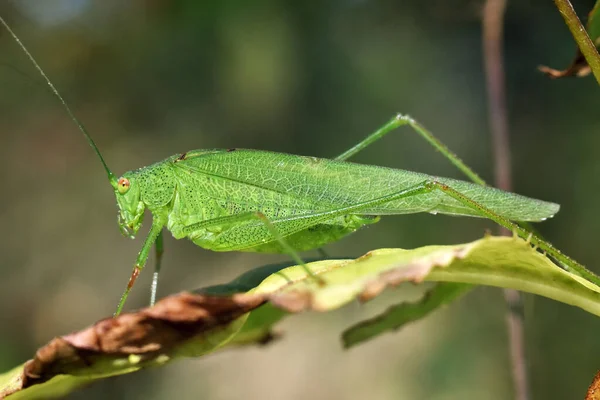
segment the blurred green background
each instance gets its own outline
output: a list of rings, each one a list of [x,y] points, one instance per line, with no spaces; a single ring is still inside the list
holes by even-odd
[[[244,147],[326,157],[338,155],[400,111],[415,116],[488,180],[492,179],[492,161],[482,67],[480,13],[483,0],[394,1],[390,0],[119,1],[61,0],[0,1],[0,13],[11,24],[89,129],[116,175],[193,148]],[[113,312],[142,242],[124,239],[117,228],[115,200],[101,166],[79,132],[6,32],[0,31],[0,173],[2,191],[0,213],[0,371],[29,359],[37,348],[56,335],[79,329]],[[393,290],[365,305],[354,305],[331,314],[307,314],[283,322],[284,339],[269,347],[231,351],[101,382],[70,397],[74,399],[126,398],[287,399],[507,399],[513,396],[501,291],[481,287],[457,303],[420,322],[346,352],[340,349],[339,332],[403,299],[416,299],[421,290],[409,286]],[[592,78],[551,81],[535,69],[539,63],[561,68],[569,63],[576,49],[560,15],[549,0],[511,1],[506,18],[506,67],[515,192],[561,203],[561,213],[538,227],[556,245],[597,272],[600,186],[598,87]],[[526,298],[527,353],[534,400],[582,398],[598,367],[600,321],[580,310],[544,299]],[[373,248],[459,243],[476,239],[494,225],[486,221],[428,215],[391,217],[327,248],[333,256],[358,256]],[[287,257],[234,253],[212,253],[168,236],[159,295],[225,282],[250,268],[281,260]],[[400,131],[362,153],[354,160],[460,178],[450,164],[409,130]],[[147,303],[151,273],[144,271],[126,307],[141,307]],[[594,1],[574,1],[579,14],[587,13]]]

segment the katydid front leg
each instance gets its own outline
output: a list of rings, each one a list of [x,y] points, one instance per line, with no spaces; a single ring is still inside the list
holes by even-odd
[[[160,235],[161,237],[161,232],[167,221],[167,213],[153,212],[153,218],[150,230],[138,255],[131,275],[125,290],[124,291],[119,302],[117,309],[114,314],[116,316],[120,314],[127,298],[136,280],[146,263],[151,248],[156,242]],[[160,263],[156,265],[160,268]],[[155,297],[155,288],[153,291]],[[162,237],[160,241],[162,244]]]

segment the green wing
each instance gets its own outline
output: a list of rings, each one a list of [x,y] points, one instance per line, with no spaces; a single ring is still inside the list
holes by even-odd
[[[345,207],[395,193],[428,180],[435,180],[448,185],[474,201],[509,219],[519,221],[541,221],[553,216],[559,209],[559,205],[488,187],[484,187],[467,182],[396,169],[302,156],[253,150],[237,149],[225,150],[193,150],[174,162],[174,166],[192,175],[199,174],[220,183],[221,196],[227,196],[227,192],[241,201],[256,204],[274,204],[286,209],[297,208],[303,212]],[[476,211],[439,191],[406,198],[356,212],[363,215],[383,215],[427,212],[454,215],[479,216]]]

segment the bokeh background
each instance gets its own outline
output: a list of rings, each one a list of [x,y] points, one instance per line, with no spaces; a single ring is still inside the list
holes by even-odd
[[[483,0],[394,1],[390,0],[275,0],[233,1],[5,0],[0,3],[0,14],[9,21],[87,126],[116,175],[193,148],[245,147],[325,157],[338,155],[400,111],[419,119],[489,181],[493,175],[482,63],[480,13]],[[0,357],[0,371],[29,359],[36,349],[54,336],[84,327],[114,311],[143,238],[131,241],[119,235],[113,194],[97,159],[57,101],[6,32],[0,31]],[[416,299],[422,289],[407,286],[391,291],[366,305],[353,305],[333,313],[296,316],[279,325],[286,337],[272,346],[230,351],[102,382],[70,396],[74,399],[136,398],[275,399],[509,399],[513,396],[501,290],[482,287],[432,317],[348,351],[342,350],[338,336],[343,329],[404,299]],[[538,228],[560,248],[598,272],[600,133],[598,86],[592,78],[551,81],[536,70],[536,65],[567,66],[576,48],[559,14],[550,0],[511,1],[506,18],[506,67],[515,192],[561,203],[561,213]],[[541,298],[526,297],[526,327],[528,362],[534,399],[581,398],[600,364],[600,320],[578,309]],[[358,256],[373,248],[461,243],[479,238],[492,224],[482,220],[425,215],[391,217],[327,248],[333,256]],[[250,268],[285,259],[285,257],[205,251],[186,241],[175,241],[168,235],[159,295],[226,282]],[[402,130],[355,157],[359,161],[460,178],[450,164],[409,130]],[[131,308],[146,305],[151,274],[147,270],[140,278],[127,306]],[[574,1],[579,14],[587,13],[595,1]]]

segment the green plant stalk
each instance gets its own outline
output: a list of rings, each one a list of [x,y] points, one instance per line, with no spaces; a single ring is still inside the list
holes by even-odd
[[[587,31],[581,22],[569,0],[555,0],[555,4],[560,12],[586,60],[592,71],[599,85],[600,85],[600,55],[595,45],[589,36]]]

